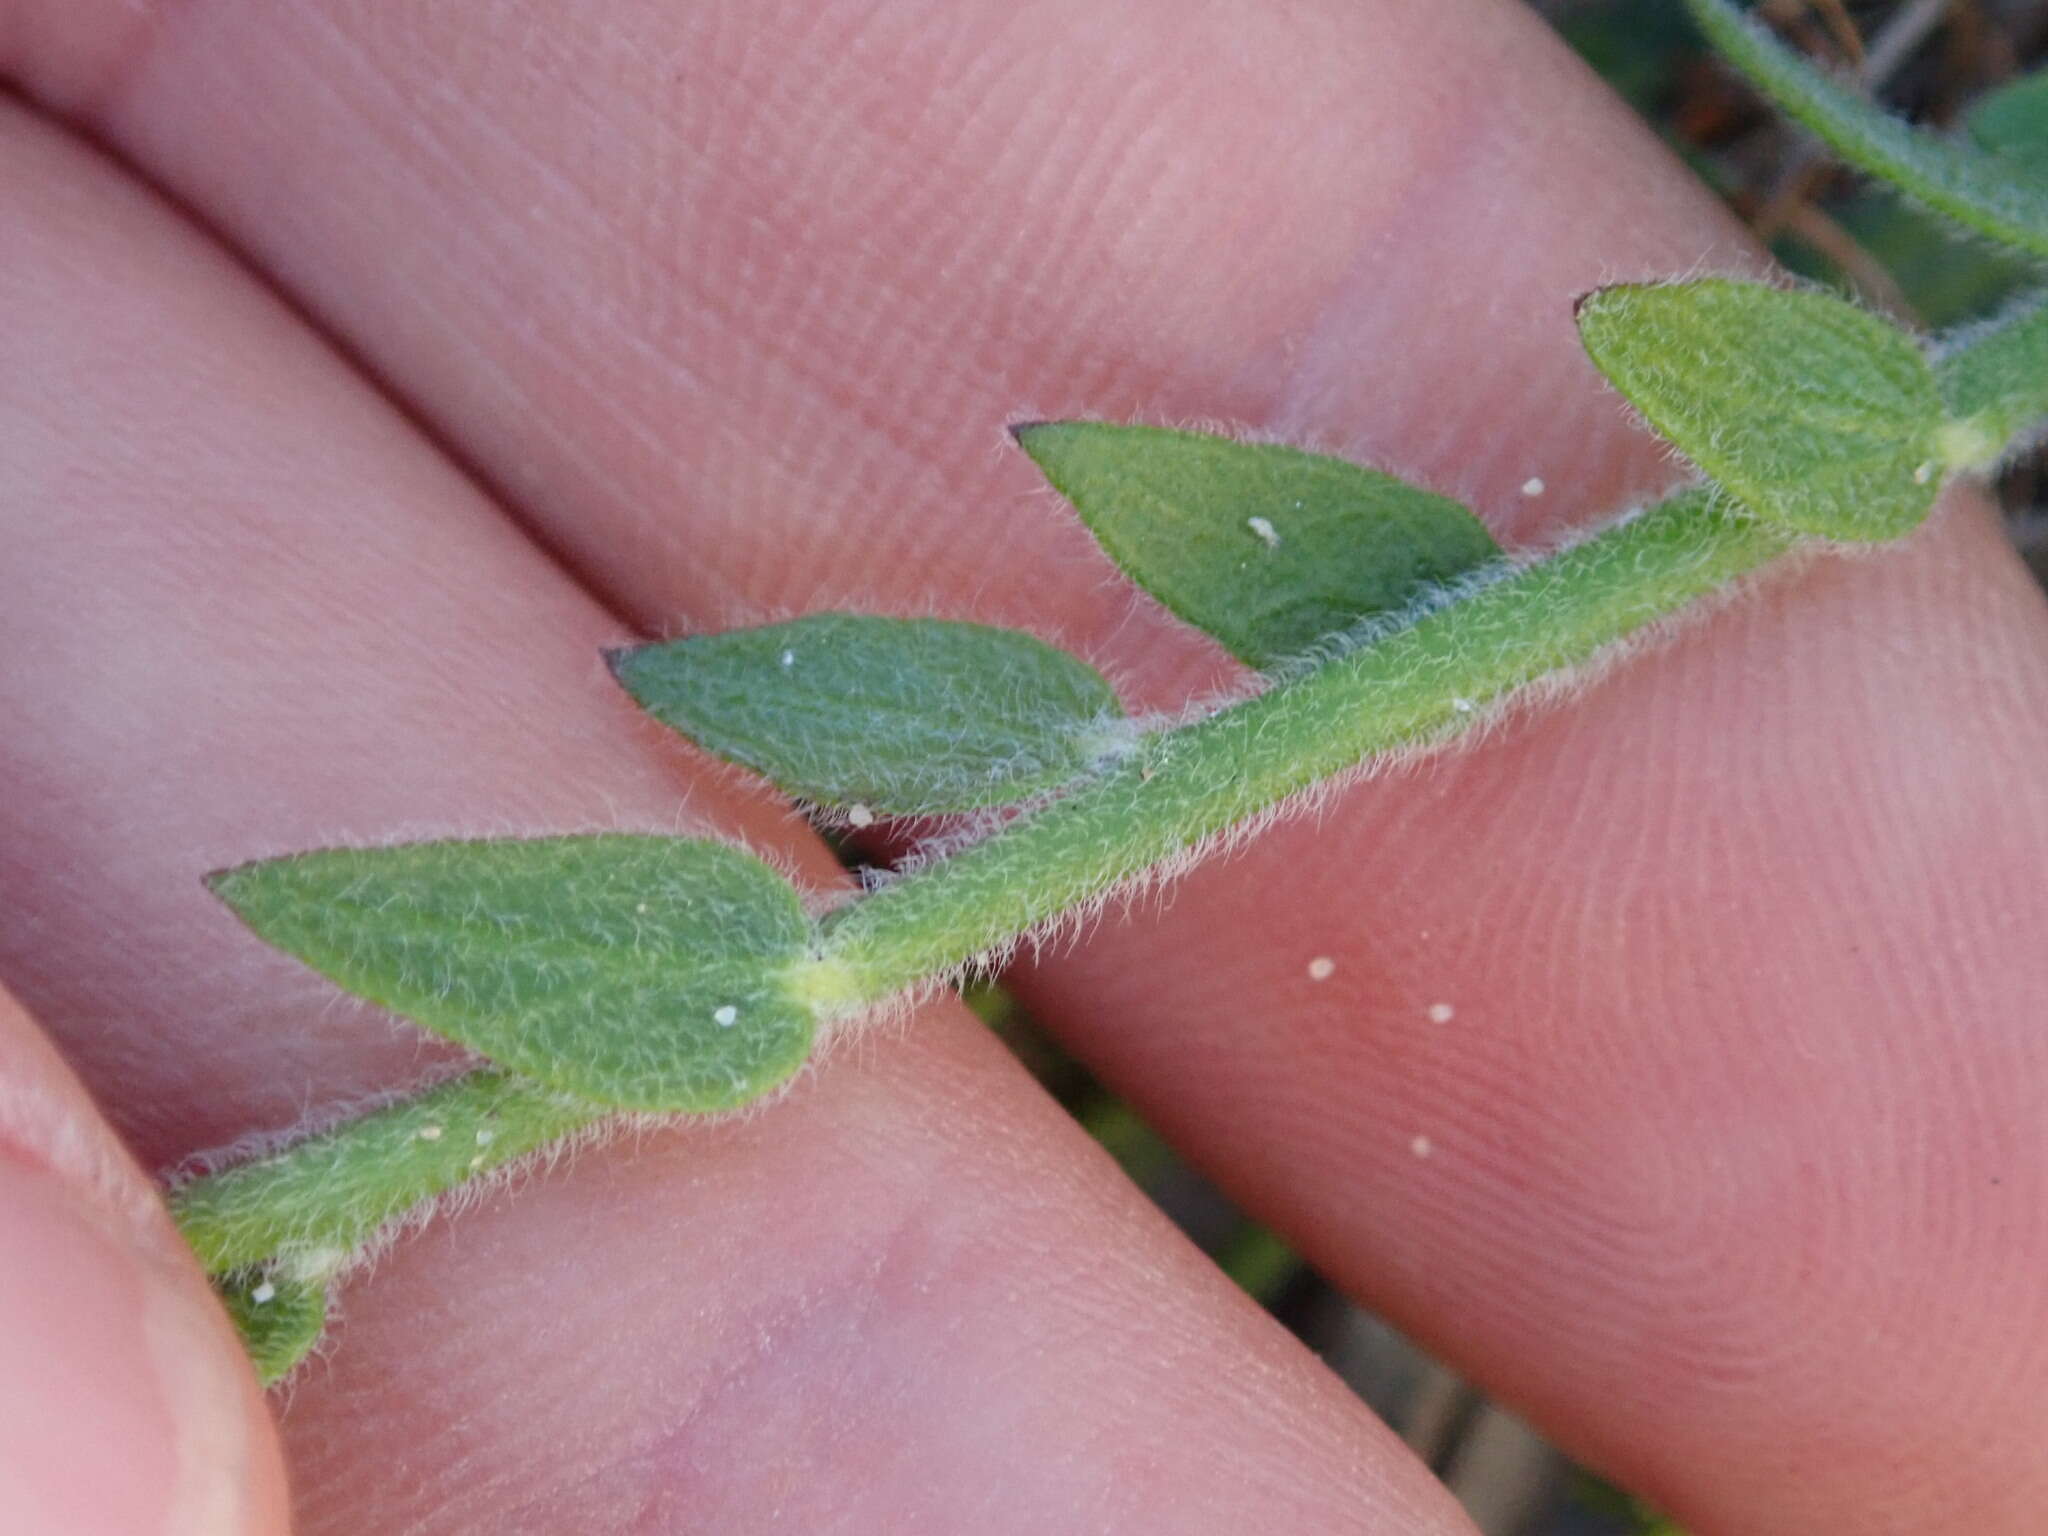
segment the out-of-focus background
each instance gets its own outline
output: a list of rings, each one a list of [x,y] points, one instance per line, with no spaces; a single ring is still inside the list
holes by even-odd
[[[1276,1237],[1238,1212],[1132,1113],[1038,1031],[1005,993],[986,988],[971,999],[993,1028],[1168,1213],[1248,1291],[1340,1373],[1454,1490],[1487,1536],[1680,1536],[1678,1528],[1570,1462],[1521,1421],[1419,1350],[1382,1321],[1336,1294]],[[1844,290],[1912,326],[1940,330],[1989,313],[2019,289],[2026,273],[1985,245],[1970,243],[1849,171],[1776,114],[1708,53],[1676,0],[1528,0],[1794,271]],[[1758,8],[1803,49],[1852,75],[1874,96],[1922,124],[1957,133],[1983,94],[2042,66],[2048,50],[2048,0],[1767,0]],[[1999,485],[2013,538],[2043,582],[2048,584],[2048,454],[2038,454],[2008,469]],[[2042,165],[2048,168],[2048,126],[2042,127]]]

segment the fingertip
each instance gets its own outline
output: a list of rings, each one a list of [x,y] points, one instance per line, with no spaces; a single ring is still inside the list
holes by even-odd
[[[150,1189],[65,1068],[0,992],[0,1255],[0,1485],[6,1529],[80,1536],[264,1536],[289,1529],[285,1478],[268,1411],[224,1315]]]
[[[0,1315],[0,1472],[15,1530],[103,1536],[237,1536],[283,1530],[283,1482],[267,1418],[229,1335],[191,1264],[171,1264],[140,1250],[118,1216],[97,1211],[65,1179],[46,1169],[11,1159],[0,1167]]]

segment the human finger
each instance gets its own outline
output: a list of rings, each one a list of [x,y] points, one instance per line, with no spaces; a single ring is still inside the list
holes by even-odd
[[[597,655],[623,631],[300,323],[153,198],[23,112],[0,111],[0,187],[7,189],[0,322],[16,360],[0,380],[5,566],[0,694],[12,726],[0,756],[1,968],[32,991],[53,1032],[151,1162],[323,1119],[446,1060],[263,949],[200,886],[210,867],[338,839],[616,827],[742,834],[829,880],[833,865],[780,807],[709,785],[622,702]],[[1227,1531],[1267,1517],[1308,1529],[1462,1530],[1448,1497],[1333,1379],[1183,1242],[960,1007],[927,1009],[911,1033],[846,1052],[760,1117],[645,1136],[602,1150],[404,1245],[341,1293],[334,1347],[291,1384],[282,1415],[301,1531],[593,1531],[677,1525],[1050,1530],[1133,1522]]]
[[[611,599],[652,627],[705,627],[815,605],[944,611],[1053,631],[1169,704],[1218,674],[1217,656],[1140,606],[990,444],[1016,413],[1225,419],[1360,454],[1467,498],[1511,537],[1613,509],[1671,475],[1579,357],[1569,302],[1599,281],[1755,261],[1737,230],[1518,7],[1480,2],[1193,8],[1181,4],[674,7],[615,0],[568,23],[536,9],[488,38],[432,15],[374,30],[342,10],[220,11],[148,33],[74,20],[36,78],[200,205],[345,336]],[[2040,1208],[2048,1173],[2030,1149],[2048,1090],[2034,1030],[2046,961],[2011,936],[2039,923],[2048,829],[2021,776],[2043,751],[2042,611],[1979,511],[1960,501],[1909,553],[1788,581],[1554,716],[1417,777],[1377,784],[1184,885],[1155,921],[1108,928],[1028,981],[1046,1016],[1201,1158],[1340,1277],[1526,1406],[1578,1451],[1654,1490],[1704,1528],[1921,1530],[1967,1513],[1982,1530],[2024,1529],[2040,1499],[2042,1233],[2012,1213]]]

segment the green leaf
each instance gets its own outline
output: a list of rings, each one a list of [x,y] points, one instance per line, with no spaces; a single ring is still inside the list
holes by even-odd
[[[1814,67],[1727,0],[1686,0],[1687,8],[1714,45],[1761,90],[1850,162],[1974,231],[2040,257],[2048,257],[2048,180],[2005,158],[1915,129]]]
[[[267,1387],[287,1376],[317,1343],[325,1330],[329,1297],[324,1285],[300,1281],[265,1270],[247,1270],[215,1280],[215,1289],[241,1337],[259,1381]]]
[[[786,791],[816,802],[885,814],[924,814],[961,811],[1010,803],[1055,787],[1083,772],[1106,746],[1105,725],[1121,712],[1111,686],[1089,665],[1022,632],[960,622],[825,614],[784,623],[651,645],[611,654],[612,669],[637,702],[653,716],[713,752],[760,772]]]
[[[259,935],[348,989],[556,1089],[617,1109],[706,1112],[746,1103],[790,1077],[804,1061],[813,1033],[813,1013],[797,995],[794,973],[807,956],[812,929],[793,888],[769,866],[736,848],[708,841],[625,834],[600,834],[517,841],[455,841],[313,852],[224,870],[208,882]]]
[[[2035,168],[2048,162],[2048,70],[2037,70],[1984,95],[1972,106],[1965,123],[1970,136],[1983,149]]]
[[[1795,546],[1791,533],[1694,488],[1540,561],[1521,564],[1367,645],[1349,647],[1312,668],[1180,728],[1145,737],[1139,751],[1085,786],[987,837],[839,906],[821,921],[820,969],[836,965],[846,994],[879,998],[1011,946],[1018,936],[1122,886],[1323,779],[1384,755],[1448,742],[1481,726],[1518,691],[1557,669],[1574,666]]]
[[[1016,438],[1124,572],[1176,615],[1213,636],[1242,661],[1260,669],[1308,652],[1316,643],[1369,617],[1403,611],[1429,591],[1499,557],[1499,548],[1483,526],[1461,505],[1347,461],[1283,447],[1150,427],[1074,421],[1015,427]]]
[[[1645,418],[1751,512],[1808,534],[1845,541],[1895,537],[1918,524],[1934,501],[1942,458],[1936,443],[1943,412],[1931,370],[1914,339],[1839,298],[1723,279],[1609,287],[1588,296],[1578,308],[1581,336],[1596,365]]]
[[[2048,294],[2033,293],[1991,322],[1968,331],[1936,363],[1936,380],[1951,419],[1941,438],[1945,463],[1954,468],[1977,471],[1994,465],[2017,442],[2033,435],[2048,412]]]

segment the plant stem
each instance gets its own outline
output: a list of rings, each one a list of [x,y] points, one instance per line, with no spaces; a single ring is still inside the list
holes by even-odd
[[[2038,257],[2048,256],[2048,183],[1994,156],[1914,128],[1827,76],[1726,0],[1685,0],[1687,9],[1714,46],[1785,111],[1812,131],[1850,163],[1883,179],[1915,199],[1982,234]]]
[[[847,1006],[869,1003],[994,951],[1285,801],[1289,797],[1381,755],[1450,739],[1478,722],[1486,706],[1551,673],[1585,663],[1606,648],[1791,548],[1794,536],[1688,491],[1368,645],[1344,652],[1294,680],[1184,728],[1156,733],[1128,762],[984,841],[901,877],[830,915],[820,964],[842,980]]]
[[[1144,734],[1118,764],[976,844],[908,871],[826,916],[807,945],[799,917],[798,959],[775,975],[807,1022],[849,1016],[918,984],[954,973],[1284,807],[1294,796],[1396,755],[1467,734],[1518,693],[1606,659],[1631,638],[1799,545],[1801,534],[1740,509],[1717,491],[1686,491],[1537,562],[1493,567],[1397,629],[1373,623],[1332,641],[1328,657],[1274,681],[1266,691],[1191,723]],[[516,1072],[489,1066],[169,1193],[173,1218],[241,1321],[268,1379],[290,1369],[320,1333],[329,1281],[410,1214],[492,1171],[562,1145],[617,1111],[555,1092]],[[1943,469],[1988,468],[2048,410],[2048,299],[2037,295],[1936,358],[1942,420],[1934,424]],[[1738,25],[1721,0],[1688,0],[1703,16]]]
[[[295,1279],[320,1280],[345,1264],[388,1224],[440,1194],[547,1146],[600,1119],[607,1111],[550,1092],[515,1074],[487,1067],[295,1143],[284,1151],[181,1185],[168,1196],[172,1215],[209,1274],[218,1275],[281,1261]]]
[[[866,895],[826,919],[820,953],[789,982],[819,1013],[849,1013],[971,961],[1376,755],[1449,739],[1478,724],[1488,705],[1557,670],[1574,666],[1791,548],[1793,536],[1689,491],[1549,558],[1522,568],[1390,635],[1362,644],[1189,727],[1150,734],[1119,768],[978,844]],[[182,1185],[169,1196],[174,1218],[210,1274],[269,1269],[297,1281],[324,1281],[393,1223],[449,1190],[601,1122],[611,1111],[553,1093],[512,1072],[487,1067],[313,1136],[274,1154]]]

